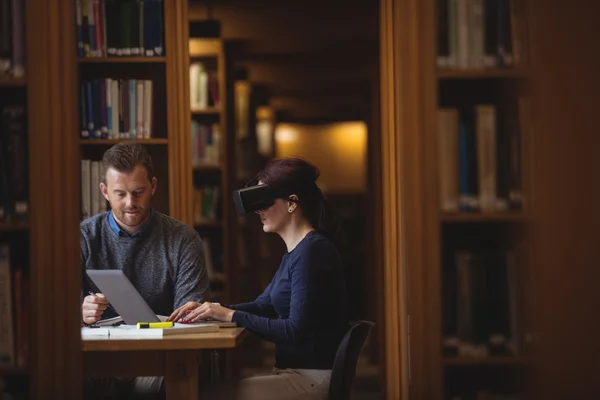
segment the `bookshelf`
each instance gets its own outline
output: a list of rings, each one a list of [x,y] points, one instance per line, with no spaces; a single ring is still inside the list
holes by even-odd
[[[30,157],[28,120],[31,112],[29,99],[30,89],[28,85],[25,29],[26,19],[24,3],[1,1],[0,6],[0,21],[11,21],[0,26],[0,286],[0,314],[3,318],[0,322],[0,397],[4,397],[4,393],[14,396],[27,396],[30,392],[29,387],[31,382],[29,349],[30,345],[27,333],[30,311],[30,262],[29,258],[30,236],[29,161]]]
[[[497,395],[515,399],[524,394],[523,374],[530,345],[528,341],[529,326],[524,314],[523,300],[526,290],[523,271],[528,267],[524,254],[524,241],[531,204],[529,179],[531,111],[527,63],[526,12],[524,3],[513,0],[491,1],[438,0],[433,7],[437,16],[436,37],[436,80],[432,96],[435,100],[434,133],[429,137],[435,162],[436,208],[427,211],[437,215],[429,243],[435,254],[431,268],[440,268],[436,274],[438,293],[437,323],[431,326],[441,353],[439,390],[441,398],[463,399]]]
[[[165,42],[165,14],[162,1],[132,2],[115,3],[102,1],[98,2],[87,2],[75,0],[76,8],[77,46],[74,50],[79,88],[78,106],[79,146],[81,163],[82,205],[82,219],[108,210],[109,206],[98,189],[101,159],[104,152],[113,145],[123,141],[140,143],[146,146],[154,163],[159,186],[153,200],[153,207],[164,214],[173,215],[170,201],[174,191],[170,181],[174,167],[170,161],[169,140],[174,133],[170,128],[173,124],[168,111],[169,103],[174,101],[167,92],[168,68],[169,59]],[[124,25],[121,21],[133,21]]]
[[[492,393],[519,399],[528,392],[523,380],[529,370],[531,314],[524,298],[529,293],[532,273],[524,249],[534,209],[530,175],[532,122],[530,112],[531,80],[527,26],[527,2],[509,0],[489,1],[437,0],[382,0],[381,7],[382,60],[382,165],[386,318],[386,377],[388,398],[409,397],[428,399],[451,399],[482,398]]]
[[[189,125],[187,130],[190,143],[189,150],[192,192],[192,224],[203,239],[206,251],[212,300],[227,304],[236,300],[237,292],[231,288],[236,278],[237,252],[235,226],[236,216],[230,200],[230,194],[232,190],[232,176],[235,166],[232,149],[232,83],[226,43],[220,38],[189,37],[188,94]],[[199,22],[190,21],[190,32],[194,31],[192,25]]]

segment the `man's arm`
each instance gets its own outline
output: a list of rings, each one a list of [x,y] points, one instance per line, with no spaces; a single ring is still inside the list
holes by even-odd
[[[89,256],[89,250],[86,238],[82,229],[80,239],[80,256],[82,272],[81,293],[81,322],[85,324],[92,324],[101,319],[104,314],[108,304],[107,300],[103,295],[95,296],[90,295],[89,292],[94,290],[90,282],[88,282],[88,278],[86,274],[86,267]]]
[[[204,302],[209,293],[209,282],[206,269],[205,254],[200,237],[196,234],[185,241],[182,246],[179,256],[179,262],[176,269],[176,276],[174,280],[174,302],[174,310],[190,301],[199,302]]]

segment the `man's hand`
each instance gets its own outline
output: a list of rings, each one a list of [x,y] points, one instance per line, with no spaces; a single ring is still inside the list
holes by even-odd
[[[184,305],[178,308],[168,317],[166,321],[168,321],[179,322],[181,318],[185,316],[190,312],[195,309],[201,306],[201,303],[191,301],[189,302],[188,302]]]
[[[100,293],[93,295],[89,295],[85,297],[82,306],[82,320],[84,323],[89,325],[94,323],[101,319],[101,317],[104,311],[108,306],[108,301],[104,295]]]
[[[181,322],[190,323],[196,322],[200,320],[211,319],[228,322],[232,320],[233,315],[235,311],[222,306],[220,304],[216,303],[205,302],[199,307],[190,312],[185,316]]]

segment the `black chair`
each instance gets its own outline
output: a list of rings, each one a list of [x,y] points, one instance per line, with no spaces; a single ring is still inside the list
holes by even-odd
[[[367,321],[359,321],[352,324],[348,331],[343,338],[338,348],[334,362],[331,375],[328,396],[328,400],[349,400],[351,397],[352,387],[356,372],[357,363],[364,344],[374,324],[373,322]]]

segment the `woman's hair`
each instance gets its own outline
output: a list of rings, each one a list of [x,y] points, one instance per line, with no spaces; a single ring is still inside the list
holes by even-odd
[[[345,245],[345,235],[340,222],[316,183],[320,173],[317,167],[300,158],[284,158],[272,160],[256,178],[256,182],[260,181],[275,188],[277,192],[297,195],[299,204],[305,217],[315,229],[329,238],[339,247]]]

